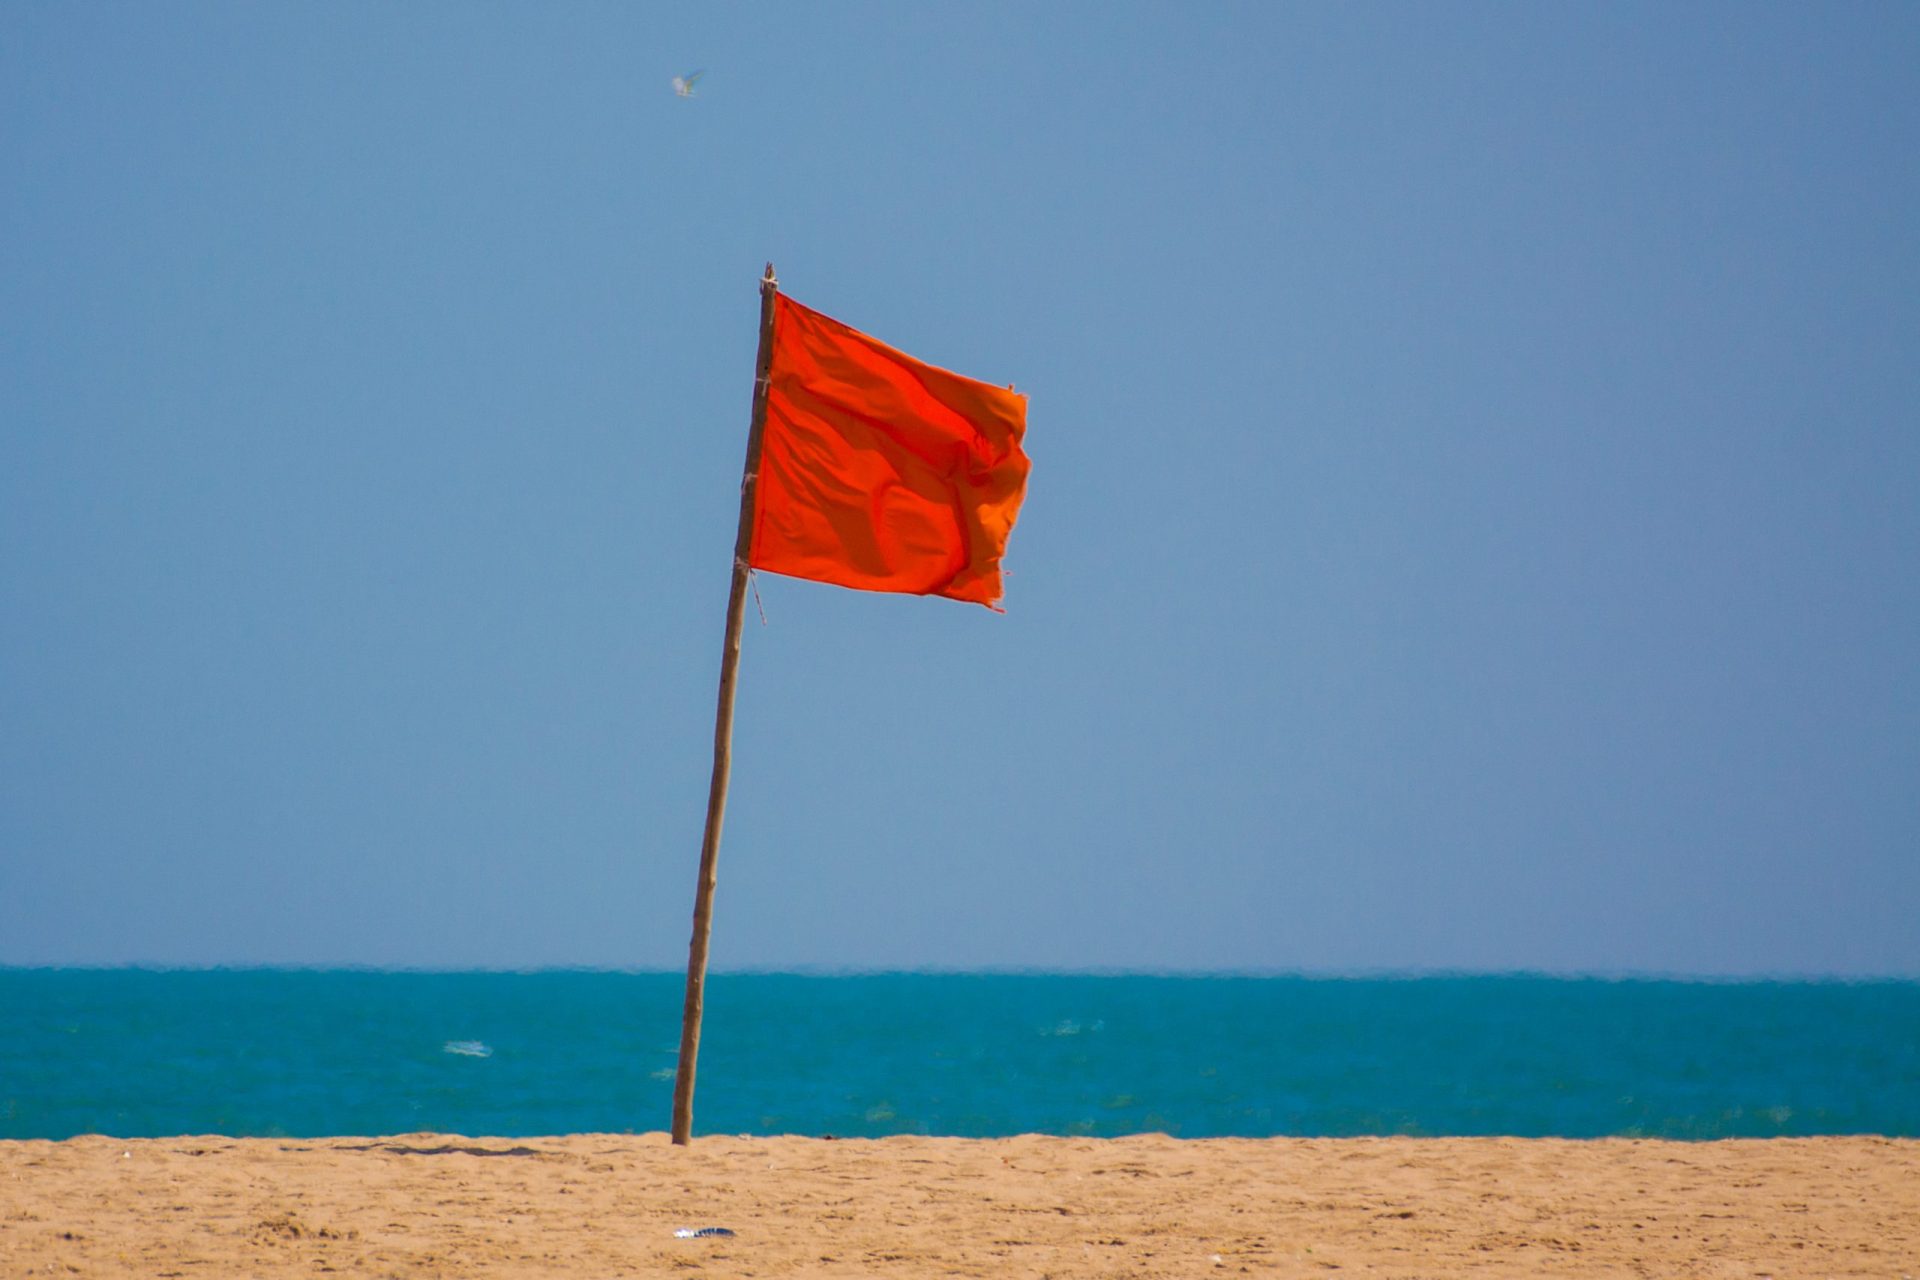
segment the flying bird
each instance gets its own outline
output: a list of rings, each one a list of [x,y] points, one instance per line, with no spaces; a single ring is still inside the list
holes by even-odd
[[[705,71],[696,70],[684,76],[674,76],[671,82],[676,95],[685,98],[695,96],[695,83]]]

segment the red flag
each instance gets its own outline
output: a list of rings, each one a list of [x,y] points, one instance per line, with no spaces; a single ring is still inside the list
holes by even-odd
[[[860,589],[946,596],[995,608],[1002,594],[999,566],[1025,490],[1030,463],[1022,450],[1026,397],[922,362],[790,299],[776,294],[767,406],[749,564],[754,568]]]

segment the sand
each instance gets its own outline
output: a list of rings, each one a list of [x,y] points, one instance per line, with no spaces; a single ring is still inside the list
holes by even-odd
[[[866,1276],[1175,1277],[1214,1275],[1868,1277],[1920,1277],[1920,1141],[1852,1138],[1704,1143],[1477,1139],[1237,1140],[1018,1138],[1008,1140],[704,1138],[677,1150],[662,1135],[489,1139],[419,1134],[379,1139],[108,1139],[0,1142],[0,1276],[278,1277],[335,1274],[374,1277]],[[731,1227],[734,1237],[676,1239],[675,1229]]]

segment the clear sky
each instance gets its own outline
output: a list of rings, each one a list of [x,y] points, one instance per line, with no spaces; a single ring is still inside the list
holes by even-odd
[[[760,576],[767,626],[749,612],[714,942],[715,967],[981,967],[1920,974],[1920,7],[1908,4],[187,5],[10,5],[0,67],[0,963],[675,967],[685,962],[764,261],[796,298],[933,362],[1028,393],[1032,486],[1008,556],[1007,613]],[[670,77],[699,68],[698,97],[674,97]]]

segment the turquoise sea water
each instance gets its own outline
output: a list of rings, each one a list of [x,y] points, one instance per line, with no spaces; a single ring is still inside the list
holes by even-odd
[[[716,975],[709,981],[695,1132],[878,1135],[1121,1134],[1153,1130],[1188,1137],[1359,1134],[1720,1137],[1866,1133],[1920,1137],[1920,983],[1706,983],[1495,977],[1384,979],[903,974],[858,976]],[[0,1136],[365,1135],[426,1131],[505,1136],[667,1128],[683,986],[679,974],[63,970],[0,970]]]

